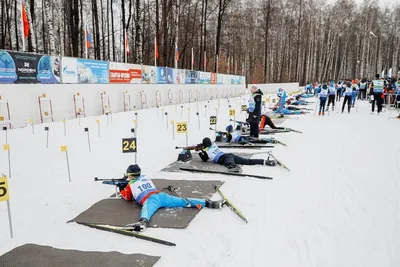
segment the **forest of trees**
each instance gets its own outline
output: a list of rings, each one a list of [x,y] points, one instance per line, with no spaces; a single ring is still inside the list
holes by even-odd
[[[381,8],[378,1],[365,0],[360,6],[353,0],[337,0],[330,5],[322,0],[106,0],[23,0],[30,27],[25,51],[55,55],[85,57],[85,29],[87,25],[95,46],[89,50],[89,58],[125,62],[124,42],[126,33],[129,40],[130,53],[126,61],[130,63],[153,65],[155,50],[154,40],[157,39],[159,56],[157,60],[157,66],[174,67],[176,43],[179,51],[178,68],[191,69],[192,48],[195,64],[193,69],[232,74],[245,74],[248,83],[279,82],[298,81],[302,84],[317,80],[363,77],[371,77],[391,68],[397,73],[400,63],[399,33],[400,29],[400,6]],[[0,9],[0,49],[17,50],[22,51],[21,0],[1,0]]]

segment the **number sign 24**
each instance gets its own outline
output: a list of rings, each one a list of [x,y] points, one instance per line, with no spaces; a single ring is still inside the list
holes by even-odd
[[[122,153],[133,153],[137,152],[137,142],[136,138],[123,138],[122,141]]]

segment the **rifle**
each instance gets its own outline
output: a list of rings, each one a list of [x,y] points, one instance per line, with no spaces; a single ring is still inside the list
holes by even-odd
[[[180,147],[176,146],[175,148],[177,149],[190,150],[196,150],[196,151],[200,150],[204,148],[203,144],[196,144],[198,145],[185,147]]]
[[[117,182],[126,181],[128,179],[128,175],[127,177],[125,174],[123,178],[102,178],[94,177],[94,181],[106,181]]]

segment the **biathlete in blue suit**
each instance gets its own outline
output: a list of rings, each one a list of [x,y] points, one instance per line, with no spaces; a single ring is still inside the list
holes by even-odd
[[[226,142],[232,143],[247,144],[251,143],[256,144],[265,144],[269,143],[272,144],[276,144],[279,142],[278,141],[272,138],[254,138],[247,136],[243,136],[239,133],[238,132],[233,130],[233,126],[229,124],[226,128],[226,134],[225,132],[226,138]]]
[[[320,92],[319,103],[320,101],[319,112],[318,114],[321,115],[321,112],[323,116],[325,113],[325,107],[327,99],[328,93],[327,85],[325,84],[323,84]]]
[[[174,196],[164,193],[157,189],[151,180],[145,176],[141,174],[141,170],[139,166],[135,164],[128,167],[126,175],[127,175],[129,183],[125,185],[121,185],[120,190],[121,196],[126,200],[131,202],[133,198],[142,207],[139,221],[125,226],[124,229],[139,232],[146,230],[148,223],[155,212],[160,208],[200,208],[198,209],[205,207],[215,209],[219,209],[222,207],[223,201],[215,201],[191,198],[183,198]]]
[[[345,84],[344,91],[344,99],[342,107],[342,112],[343,114],[346,103],[348,104],[348,113],[350,113],[351,105],[352,91],[351,84],[352,83],[348,82]]]

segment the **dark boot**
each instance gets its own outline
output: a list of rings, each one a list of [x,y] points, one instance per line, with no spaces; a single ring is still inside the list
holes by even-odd
[[[206,200],[205,206],[208,208],[215,209],[221,209],[224,202],[225,201],[220,200],[216,201]]]

